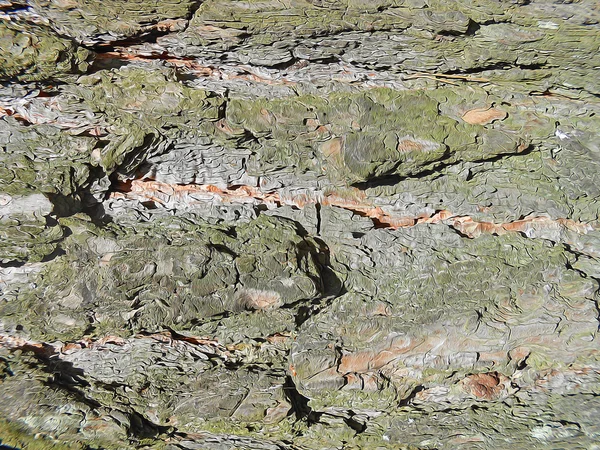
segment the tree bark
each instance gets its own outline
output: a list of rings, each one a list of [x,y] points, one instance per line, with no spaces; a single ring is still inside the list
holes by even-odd
[[[600,82],[600,11],[595,1],[313,0],[256,1],[136,0],[2,0],[0,4],[0,386],[0,443],[18,448],[304,449],[317,448],[594,448],[600,440],[600,388],[598,282],[600,275]]]

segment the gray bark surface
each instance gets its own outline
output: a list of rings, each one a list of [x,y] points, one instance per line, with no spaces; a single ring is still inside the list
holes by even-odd
[[[0,443],[16,448],[97,449],[347,449],[351,448],[464,449],[598,448],[600,401],[599,289],[600,269],[600,10],[596,1],[312,0],[257,1],[177,0],[0,0]]]

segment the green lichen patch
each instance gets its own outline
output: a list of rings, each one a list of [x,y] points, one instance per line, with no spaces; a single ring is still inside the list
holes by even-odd
[[[36,192],[51,194],[71,195],[77,192],[88,179],[90,173],[91,155],[98,141],[91,137],[73,136],[52,125],[35,125],[25,126],[11,118],[5,118],[0,121],[0,183],[0,189],[9,194],[24,194]]]
[[[327,7],[303,0],[295,0],[286,5],[273,1],[253,1],[242,4],[235,2],[224,5],[216,1],[205,2],[197,11],[191,23],[191,30],[204,24],[225,28],[242,30],[252,35],[255,43],[268,44],[276,43],[282,35],[291,35],[297,38],[354,30],[400,29],[408,27],[411,23],[396,15],[385,13],[377,15],[371,14],[379,8],[384,9],[400,2],[394,1],[386,1],[357,4],[353,2],[330,2]]]
[[[75,383],[68,386],[56,381],[62,376],[68,377],[75,374],[69,366],[34,355],[31,350],[14,349],[10,351],[3,346],[0,350],[0,365],[4,372],[0,377],[0,392],[4,400],[0,406],[0,444],[25,449],[71,450],[89,448],[104,448],[108,449],[131,448],[128,436],[128,420],[126,414],[91,406],[84,396],[79,394],[80,386]]]
[[[6,80],[15,79],[26,82],[44,80],[50,78],[60,78],[68,74],[85,73],[93,59],[93,52],[78,46],[70,40],[61,38],[45,27],[21,24],[0,20],[0,79]]]
[[[167,327],[181,331],[193,331],[194,327],[224,315],[251,312],[263,316],[263,312],[285,307],[297,308],[297,304],[317,298],[322,291],[321,270],[318,246],[311,239],[300,237],[292,222],[265,216],[237,229],[237,240],[221,230],[198,226],[168,232],[167,223],[134,232],[123,230],[101,231],[84,222],[60,221],[74,234],[61,245],[66,254],[57,258],[40,275],[39,288],[23,292],[22,296],[2,306],[6,324],[21,325],[33,338],[73,340],[81,337],[90,324],[96,335],[125,334],[138,330],[159,331]],[[287,315],[280,330],[272,329],[273,322],[248,319],[255,324],[248,329],[265,336],[288,330],[294,319],[293,315]],[[55,298],[51,303],[42,299]],[[255,328],[262,323],[265,329]]]
[[[204,121],[217,121],[223,100],[202,90],[188,88],[176,80],[174,72],[161,70],[153,71],[136,68],[124,68],[117,71],[103,71],[80,78],[77,86],[70,86],[66,90],[69,94],[80,98],[89,109],[105,119],[109,125],[112,133],[106,138],[109,142],[101,151],[97,159],[106,171],[112,171],[125,162],[124,172],[134,169],[154,152],[164,152],[170,144],[170,139],[182,133],[191,132],[201,128]]]
[[[438,164],[449,164],[464,160],[479,160],[490,159],[500,154],[518,153],[527,147],[526,138],[520,134],[518,129],[512,130],[502,125],[494,126],[473,125],[439,112],[440,104],[436,97],[448,102],[460,97],[449,90],[446,98],[443,91],[431,95],[427,92],[400,92],[388,89],[373,89],[367,93],[347,94],[335,93],[325,99],[309,96],[283,100],[263,101],[251,101],[233,100],[227,104],[226,120],[234,127],[243,127],[259,138],[262,147],[248,164],[253,174],[268,173],[284,167],[292,167],[297,172],[314,171],[316,166],[334,182],[347,184],[367,181],[390,175],[408,176],[432,169]]]
[[[349,293],[336,299],[326,313],[319,314],[305,323],[290,355],[299,388],[311,400],[310,404],[321,411],[328,407],[386,409],[395,401],[400,401],[421,385],[444,385],[456,376],[456,381],[473,372],[499,372],[509,376],[515,371],[520,358],[527,357],[528,365],[538,373],[575,363],[590,364],[595,361],[597,322],[597,284],[570,268],[572,256],[563,247],[514,235],[481,237],[475,240],[466,240],[437,227],[417,227],[404,231],[373,231],[362,237],[362,247],[382,249],[365,255],[350,250],[348,241],[336,244],[330,240],[330,247],[337,261],[345,267],[362,267],[349,272],[345,285]]]
[[[58,442],[51,439],[35,436],[32,430],[28,429],[20,424],[0,419],[0,444],[12,448],[24,448],[34,450],[77,450],[85,448],[83,444],[78,445],[70,442]]]
[[[48,217],[52,210],[52,205],[48,199],[39,193],[25,196],[13,196],[0,192],[0,260],[3,264],[22,262],[37,262],[52,254],[57,248],[58,244],[64,235],[62,227]]]
[[[157,25],[159,30],[173,27],[177,28],[177,23],[168,22],[177,19],[186,19],[197,2],[193,0],[169,0],[165,1],[153,0],[136,0],[124,2],[116,0],[103,1],[99,0],[72,0],[59,2],[44,0],[36,0],[31,2],[34,9],[39,15],[48,19],[54,29],[60,33],[71,37],[80,42],[91,44],[113,41],[133,37],[152,30]]]

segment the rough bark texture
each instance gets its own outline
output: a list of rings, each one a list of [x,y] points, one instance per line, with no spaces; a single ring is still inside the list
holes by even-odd
[[[0,442],[20,448],[300,449],[333,448],[600,448],[600,378],[598,283],[600,276],[600,31],[598,2],[546,0],[262,0],[0,0]]]

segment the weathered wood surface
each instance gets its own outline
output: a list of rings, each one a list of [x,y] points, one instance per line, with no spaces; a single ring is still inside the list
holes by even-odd
[[[307,449],[312,448],[598,448],[600,403],[598,279],[600,275],[600,9],[596,1],[310,0],[257,1],[131,0],[1,0],[0,13],[0,440],[19,448]]]

